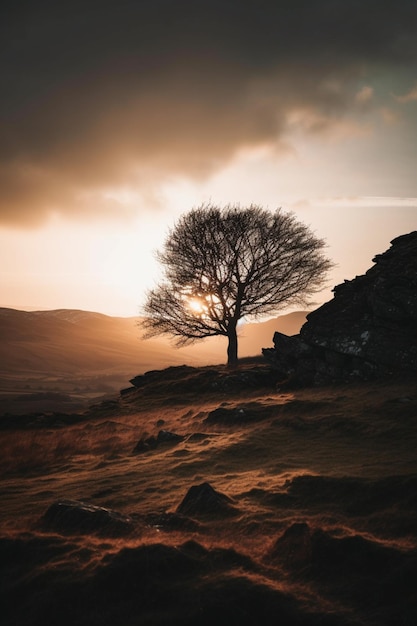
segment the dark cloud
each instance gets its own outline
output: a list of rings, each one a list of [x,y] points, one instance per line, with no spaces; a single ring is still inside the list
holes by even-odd
[[[268,1],[245,2],[212,0],[208,2],[164,0],[105,2],[74,1],[70,3],[11,3],[1,19],[0,36],[4,49],[0,63],[2,86],[0,134],[0,209],[3,223],[39,223],[50,211],[116,213],[122,209],[115,203],[87,203],[79,200],[99,188],[150,183],[171,175],[205,176],[229,160],[240,147],[278,141],[285,130],[288,113],[299,106],[318,112],[322,127],[359,105],[355,98],[358,86],[375,73],[412,69],[416,62],[417,6],[415,1],[338,0]]]

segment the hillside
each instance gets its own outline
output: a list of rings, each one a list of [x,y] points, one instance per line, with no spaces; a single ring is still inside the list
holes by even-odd
[[[281,391],[274,387],[233,389],[235,373],[218,368],[170,368],[144,377],[146,384],[80,415],[1,419],[0,589],[1,615],[4,626],[40,626],[47,624],[91,626],[196,626],[277,626],[410,626],[417,623],[416,578],[417,574],[416,497],[417,398],[414,378]],[[238,372],[244,382],[248,373],[245,366]]]
[[[57,403],[61,406],[64,398],[54,398],[53,393],[68,394],[66,410],[77,407],[102,394],[114,392],[127,385],[130,378],[145,371],[184,363],[194,366],[225,362],[226,343],[223,338],[215,338],[198,343],[188,348],[176,349],[166,337],[143,341],[137,318],[126,318],[112,317],[93,312],[66,309],[30,312],[0,308],[0,412],[19,412],[31,410],[53,410]],[[260,355],[262,347],[271,345],[275,329],[290,335],[297,333],[305,320],[305,312],[296,312],[262,323],[244,325],[241,329],[240,356]]]

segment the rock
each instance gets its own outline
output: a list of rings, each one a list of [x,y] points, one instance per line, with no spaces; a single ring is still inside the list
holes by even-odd
[[[141,438],[133,450],[133,453],[138,454],[148,452],[152,450],[157,449],[156,448],[158,444],[157,440],[155,436],[150,436],[152,437],[145,438]]]
[[[204,423],[208,424],[239,425],[248,424],[264,420],[270,417],[276,413],[276,407],[263,404],[259,402],[252,402],[229,408],[221,406],[211,411],[205,419]]]
[[[299,335],[288,337],[280,333],[274,334],[274,348],[262,350],[264,355],[282,375],[302,384],[318,384],[357,379],[366,380],[377,376],[403,372],[417,372],[417,231],[394,239],[389,250],[373,259],[375,265],[364,274],[335,287],[333,299],[308,315]]]
[[[190,488],[180,505],[177,508],[176,512],[182,515],[199,517],[202,516],[214,517],[219,516],[232,516],[237,514],[238,512],[234,507],[231,499],[227,496],[215,490],[209,483],[206,482],[199,485],[195,485]]]
[[[192,443],[198,443],[203,441],[207,441],[209,439],[213,437],[213,435],[212,434],[196,432],[189,435],[187,439],[187,442]]]
[[[136,376],[128,381],[136,388],[142,388],[150,383],[161,382],[165,383],[171,381],[175,381],[180,377],[185,375],[194,373],[197,368],[185,365],[179,366],[171,366],[163,370],[150,370],[141,375]]]
[[[133,453],[141,453],[148,452],[155,449],[162,444],[172,444],[174,445],[184,440],[185,438],[184,436],[164,430],[160,430],[156,438],[154,435],[147,438],[141,438],[134,448]]]
[[[296,570],[303,569],[311,564],[312,553],[311,532],[308,523],[295,523],[288,527],[275,543],[268,556],[275,560],[279,560],[287,569]]]
[[[163,443],[178,443],[184,440],[184,436],[165,430],[160,430],[157,437],[157,442],[158,444]]]
[[[120,393],[121,396],[126,396],[131,394],[136,391],[136,387],[132,386],[133,387],[129,387],[121,389],[119,393]]]
[[[272,367],[263,363],[250,364],[246,363],[237,370],[230,370],[213,366],[198,368],[187,366],[181,366],[169,367],[163,370],[153,370],[129,380],[134,387],[123,391],[122,395],[126,401],[130,401],[129,394],[136,395],[131,391],[140,390],[141,394],[145,395],[149,394],[154,395],[159,393],[176,395],[181,394],[210,393],[214,391],[225,392],[244,390],[250,388],[273,387],[276,382],[276,370]]]
[[[101,536],[123,536],[132,532],[135,529],[134,522],[130,516],[124,515],[110,509],[105,508],[86,503],[82,501],[70,500],[62,500],[52,504],[41,519],[40,524],[43,529],[55,531],[66,534],[97,534]]]
[[[197,531],[199,528],[199,524],[195,521],[183,515],[175,513],[151,513],[146,516],[146,523],[150,526],[159,530],[170,531],[176,531],[180,530],[185,531]]]
[[[273,547],[266,556],[266,560],[272,560],[279,563],[290,573],[297,577],[305,575],[321,581],[325,580],[330,586],[345,586],[347,579],[354,581],[360,594],[364,585],[368,587],[371,581],[383,577],[395,577],[392,573],[404,566],[404,562],[409,558],[402,551],[368,539],[360,535],[338,536],[321,528],[314,530],[305,523],[294,523],[278,538]],[[392,587],[392,578],[387,585],[387,589]]]

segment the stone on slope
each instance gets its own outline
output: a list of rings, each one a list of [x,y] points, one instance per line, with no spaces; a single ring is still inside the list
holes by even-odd
[[[145,438],[141,438],[133,450],[133,453],[138,454],[148,452],[154,450],[163,444],[175,445],[183,441],[185,437],[176,433],[171,432],[166,430],[160,430],[157,436],[158,437],[152,436]]]
[[[211,517],[224,516],[224,517],[236,515],[238,512],[233,505],[230,498],[214,489],[208,482],[192,486],[188,491],[181,503],[177,508],[177,513],[192,517]]]
[[[50,530],[67,534],[95,534],[112,537],[117,536],[122,536],[131,533],[135,527],[134,522],[131,517],[117,512],[110,509],[89,504],[82,501],[72,500],[62,500],[54,503],[49,507],[40,522],[41,527],[46,530]]]

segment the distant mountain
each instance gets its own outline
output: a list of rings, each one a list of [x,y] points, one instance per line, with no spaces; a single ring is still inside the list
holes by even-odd
[[[90,390],[92,394],[119,389],[127,384],[130,378],[151,369],[161,369],[171,365],[189,364],[194,366],[222,363],[226,361],[226,340],[222,338],[211,338],[187,348],[177,349],[172,345],[167,337],[141,340],[140,319],[113,317],[89,311],[65,309],[45,311],[23,311],[0,307],[0,392],[52,390],[73,393],[78,390],[82,393]],[[261,353],[262,347],[271,347],[273,334],[276,330],[295,335],[305,320],[306,312],[294,312],[263,323],[243,324],[240,329],[239,356],[252,356]]]

